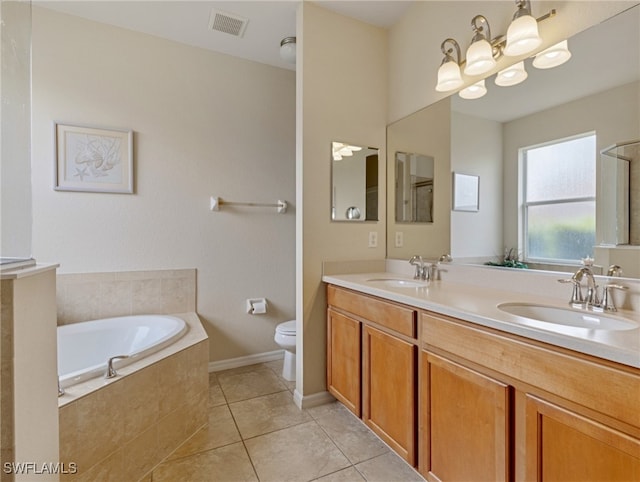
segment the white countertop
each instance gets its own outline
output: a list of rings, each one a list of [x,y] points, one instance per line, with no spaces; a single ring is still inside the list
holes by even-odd
[[[326,275],[321,280],[328,283],[389,300],[457,318],[480,325],[612,361],[635,367],[640,369],[640,316],[637,312],[624,310],[604,315],[633,322],[638,326],[634,329],[613,331],[575,327],[537,321],[509,314],[499,309],[498,304],[508,302],[532,303],[563,308],[570,308],[567,304],[535,294],[503,290],[475,285],[443,280],[433,281],[426,287],[390,287],[378,282],[368,281],[374,279],[412,279],[401,274],[386,272]]]

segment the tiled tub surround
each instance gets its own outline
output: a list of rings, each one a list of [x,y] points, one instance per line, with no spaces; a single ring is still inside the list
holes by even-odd
[[[196,312],[196,269],[191,269],[169,270],[90,273],[66,274],[57,274],[57,285],[58,325],[111,317],[140,314],[166,314],[192,312]]]
[[[195,312],[177,315],[187,322],[190,330],[175,343],[150,356],[118,369],[119,376],[110,380],[98,378],[67,388],[65,395],[59,398],[60,444],[60,460],[66,463],[75,463],[78,469],[77,473],[64,475],[60,480],[91,481],[103,480],[107,481],[140,480],[180,445],[207,423],[208,371],[208,338]]]
[[[385,278],[412,277],[413,269],[407,261],[387,260],[384,266],[378,261],[368,263],[360,262],[356,269],[348,269],[346,274],[338,274],[339,263],[325,263],[324,282],[340,286],[419,308],[465,320],[485,326],[634,367],[640,368],[640,280],[616,278],[612,280],[628,287],[626,291],[614,291],[616,305],[621,309],[615,314],[639,324],[637,329],[621,331],[590,330],[543,323],[516,321],[514,317],[499,310],[496,305],[505,302],[525,302],[566,307],[571,293],[569,285],[558,283],[557,279],[569,277],[561,273],[526,271],[450,264],[442,266],[441,280],[432,282],[428,288],[395,288],[369,281],[375,278]],[[597,285],[606,284],[606,277],[597,277]]]

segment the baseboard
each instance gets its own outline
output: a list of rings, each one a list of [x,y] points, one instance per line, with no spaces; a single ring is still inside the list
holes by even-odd
[[[218,361],[209,362],[208,367],[208,372],[215,372],[228,369],[235,368],[278,360],[284,358],[284,350],[277,350],[275,351],[262,353]]]
[[[296,389],[294,392],[294,402],[299,409],[307,409],[313,407],[330,403],[336,400],[328,391],[319,392],[309,395],[303,395]]]

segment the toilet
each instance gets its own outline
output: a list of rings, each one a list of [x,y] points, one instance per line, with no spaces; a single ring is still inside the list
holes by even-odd
[[[277,344],[285,350],[284,355],[284,362],[282,375],[285,380],[290,381],[295,381],[296,375],[296,320],[291,320],[277,325],[274,339]]]

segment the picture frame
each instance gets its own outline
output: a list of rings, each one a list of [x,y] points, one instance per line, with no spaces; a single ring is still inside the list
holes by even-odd
[[[54,170],[55,174],[54,189],[60,191],[94,192],[107,193],[123,193],[132,194],[134,183],[133,158],[133,131],[129,129],[121,129],[103,128],[54,122],[55,166]]]
[[[453,211],[474,212],[479,212],[479,176],[453,172]]]

